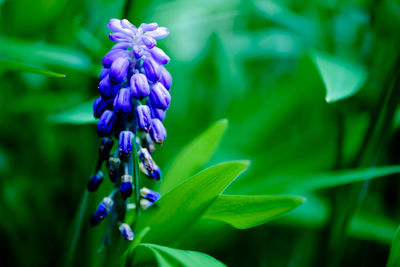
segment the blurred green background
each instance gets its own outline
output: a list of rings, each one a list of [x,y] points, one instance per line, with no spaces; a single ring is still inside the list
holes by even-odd
[[[291,193],[308,197],[307,203],[283,218],[266,225],[247,230],[236,230],[226,225],[198,226],[182,244],[183,248],[207,252],[230,266],[382,266],[386,263],[391,239],[400,220],[399,177],[395,175],[362,183],[322,189],[301,187],[302,179],[334,175],[342,169],[355,169],[399,164],[399,79],[400,3],[394,0],[368,1],[311,0],[307,1],[223,0],[130,1],[126,0],[1,0],[0,5],[0,130],[0,253],[2,266],[61,266],[69,243],[71,223],[95,162],[99,141],[92,119],[90,101],[98,95],[97,86],[102,57],[112,45],[106,25],[110,18],[126,18],[136,25],[154,21],[169,28],[171,35],[158,43],[172,59],[167,68],[173,75],[172,103],[165,122],[168,133],[165,143],[154,155],[160,167],[165,168],[178,151],[215,121],[222,118],[229,119],[229,127],[216,154],[207,166],[229,159],[250,159],[253,165],[227,191],[231,194],[262,194]],[[95,239],[99,232],[85,225],[78,249],[76,265],[92,267],[98,246]],[[327,90],[351,87],[355,90],[328,104],[325,98]],[[67,75],[62,78],[24,72],[36,72],[35,67]],[[90,210],[94,209],[102,194],[89,198]],[[283,186],[280,191],[274,186],[277,182]],[[212,232],[204,235],[202,228]]]

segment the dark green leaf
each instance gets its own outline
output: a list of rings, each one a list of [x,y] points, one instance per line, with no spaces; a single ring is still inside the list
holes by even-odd
[[[390,252],[389,258],[387,263],[387,267],[395,267],[400,265],[400,227],[398,227],[395,233],[393,238],[391,247]]]
[[[305,201],[305,199],[301,197],[289,196],[244,196],[224,195],[220,195],[213,203],[203,216],[203,218],[223,221],[228,223],[237,228],[242,229],[254,227],[263,224],[284,214],[292,210]]]
[[[47,118],[52,122],[56,123],[75,124],[83,124],[96,123],[96,119],[93,115],[92,108],[94,100],[93,100],[86,102],[68,110],[52,115]]]
[[[210,160],[216,149],[227,127],[228,123],[227,119],[225,119],[218,121],[182,149],[173,160],[162,183],[159,192],[164,193],[170,190],[175,186],[191,175],[192,175],[201,167]]]
[[[188,179],[184,182],[167,193],[158,201],[156,206],[147,211],[142,214],[138,224],[139,229],[147,226],[151,227],[151,231],[146,235],[145,240],[148,242],[156,241],[161,244],[169,244],[174,242],[179,236],[183,232],[199,219],[220,193],[237,177],[248,167],[249,161],[238,161],[236,162],[228,162],[219,164],[204,170]]]

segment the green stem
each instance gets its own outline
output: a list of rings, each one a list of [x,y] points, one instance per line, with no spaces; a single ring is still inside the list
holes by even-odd
[[[67,258],[65,266],[71,266],[76,249],[77,244],[79,239],[82,227],[82,223],[84,215],[86,210],[88,197],[89,193],[86,189],[83,195],[79,209],[77,214],[76,221],[72,238],[69,250],[67,256]]]
[[[139,179],[139,164],[137,150],[136,139],[136,135],[135,138],[133,142],[133,152],[134,150],[133,157],[134,171],[133,176],[134,184],[135,196],[136,214],[136,218],[134,223],[136,223],[140,212],[140,198]]]

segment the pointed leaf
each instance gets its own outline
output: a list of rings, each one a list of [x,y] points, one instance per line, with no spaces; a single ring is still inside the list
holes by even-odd
[[[214,258],[206,254],[194,251],[183,250],[175,249],[163,246],[152,244],[141,244],[140,247],[146,248],[150,250],[154,255],[158,264],[158,266],[162,267],[179,266],[198,267],[196,266],[219,267],[227,266]]]
[[[318,52],[313,52],[312,58],[319,72],[326,89],[326,96],[325,100],[329,103],[338,101],[351,96],[358,92],[365,83],[367,76],[367,72],[364,66],[359,63],[343,59]]]
[[[31,73],[39,74],[49,76],[61,78],[65,78],[67,76],[64,74],[62,74],[50,71],[36,67],[30,66],[26,64],[13,60],[6,59],[2,58],[0,58],[0,70],[15,71]]]
[[[254,227],[263,224],[284,214],[292,210],[305,201],[305,199],[301,197],[289,196],[244,196],[224,195],[220,195],[213,203],[203,216],[203,218],[223,221],[230,224],[235,228],[244,229]]]
[[[400,225],[397,229],[393,238],[389,256],[387,267],[392,267],[399,266],[400,264]]]
[[[199,219],[220,193],[237,177],[248,167],[249,162],[245,161],[237,161],[235,162],[228,162],[219,164],[204,170],[188,179],[165,195],[158,201],[156,206],[147,211],[142,213],[138,223],[138,229],[148,226],[151,227],[151,231],[145,236],[145,241],[156,241],[160,244],[169,244],[174,242],[179,236],[183,232]]]
[[[47,118],[52,122],[56,123],[73,124],[85,124],[96,123],[97,119],[93,116],[92,106],[93,106],[94,99],[89,101],[88,101],[81,104],[77,106],[59,113],[52,115]]]
[[[214,153],[227,127],[228,123],[229,122],[225,119],[217,121],[204,132],[198,136],[181,150],[173,160],[162,183],[159,191],[163,193],[167,192],[186,178],[192,175],[201,168],[204,164],[208,162]]]

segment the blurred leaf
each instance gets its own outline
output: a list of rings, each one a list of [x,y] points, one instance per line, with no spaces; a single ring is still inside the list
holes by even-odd
[[[212,257],[206,254],[194,251],[182,250],[161,246],[153,244],[142,244],[139,246],[151,250],[155,257],[160,267],[181,266],[191,266],[195,267],[200,266],[221,267],[225,265]]]
[[[48,117],[48,120],[55,123],[74,124],[84,124],[95,123],[97,122],[96,117],[95,119],[92,112],[92,108],[94,100],[88,101],[68,110],[52,115]]]
[[[387,263],[387,267],[393,267],[400,266],[400,226],[399,226],[396,231],[392,241],[389,258]]]
[[[363,169],[345,170],[323,174],[303,175],[279,175],[272,177],[266,177],[263,187],[267,193],[291,193],[308,192],[316,190],[334,187],[357,182],[373,179],[390,175],[400,173],[400,165],[396,165],[392,166],[388,166]]]
[[[56,77],[60,78],[64,78],[67,76],[64,74],[62,74],[54,72],[39,68],[31,66],[21,63],[17,61],[1,58],[0,59],[0,70],[15,71],[25,72],[32,73],[40,74],[48,76]]]
[[[145,235],[149,232],[150,228],[148,227],[146,227],[138,233],[135,237],[133,241],[126,250],[126,251],[122,257],[122,265],[129,266],[133,265],[132,264],[132,261],[134,256],[135,250],[140,244]]]
[[[254,227],[263,224],[284,214],[292,210],[304,202],[306,200],[302,197],[282,196],[244,196],[224,195],[220,195],[213,203],[203,216],[203,218],[223,221],[230,224],[236,228],[243,229]]]
[[[217,121],[204,132],[183,148],[172,161],[163,182],[160,187],[160,192],[163,193],[167,192],[184,180],[186,178],[195,173],[201,167],[208,162],[216,150],[219,143],[228,125],[228,121],[224,118],[223,120]]]
[[[353,95],[359,91],[366,81],[367,75],[367,71],[364,66],[359,63],[325,54],[318,52],[313,52],[312,58],[319,72],[326,89],[326,95],[325,99],[328,103],[335,102]]]
[[[16,60],[20,60],[27,63],[32,63],[36,65],[46,65],[57,66],[80,71],[87,71],[97,75],[97,70],[94,70],[90,59],[87,55],[80,51],[58,45],[55,45],[43,43],[34,43],[23,40],[13,39],[8,37],[0,36],[0,54]]]
[[[157,203],[157,205],[141,215],[138,222],[138,230],[148,225],[152,230],[146,235],[145,240],[162,244],[169,244],[174,242],[180,234],[188,228],[199,219],[220,193],[238,176],[248,167],[249,161],[237,161],[222,163],[206,169],[188,179],[163,196]]]

